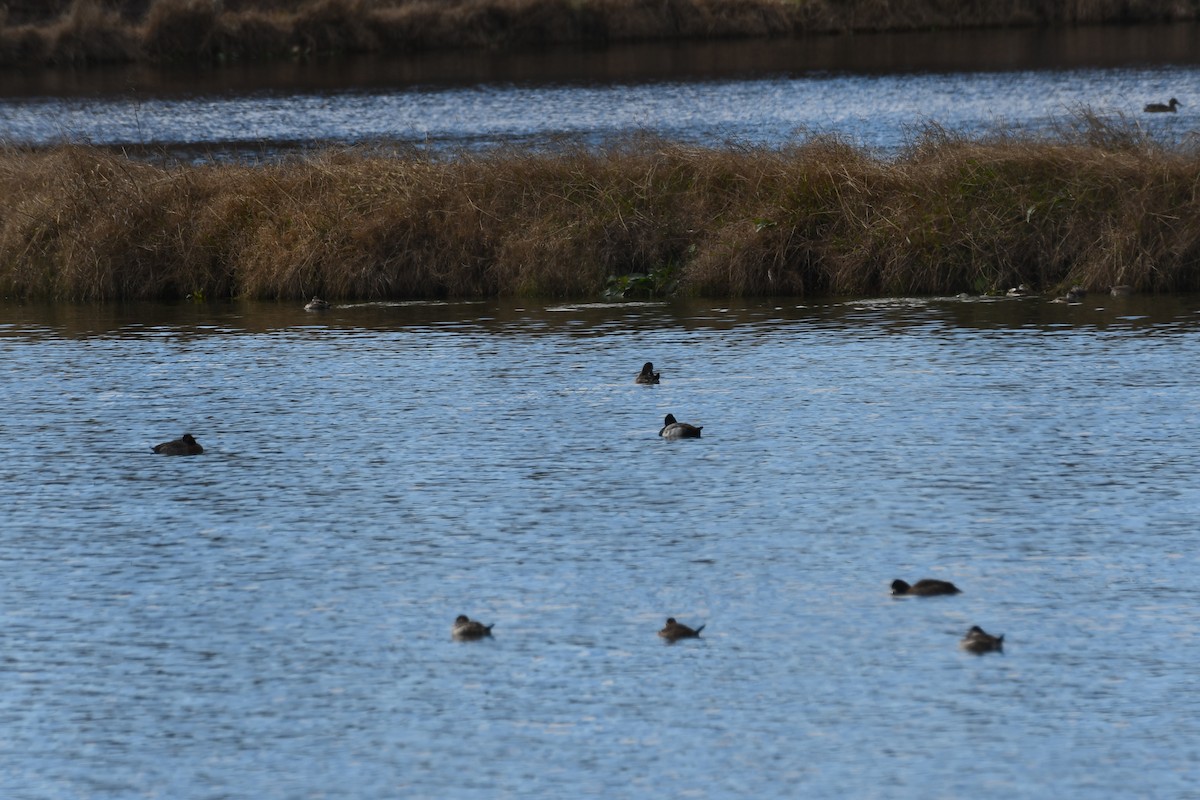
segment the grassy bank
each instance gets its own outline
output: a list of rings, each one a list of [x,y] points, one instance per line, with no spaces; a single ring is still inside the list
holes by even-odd
[[[90,147],[0,151],[0,294],[10,298],[117,300],[207,297],[370,299],[533,295],[595,297],[607,290],[708,295],[927,294],[1000,291],[1023,282],[1047,291],[1075,282],[1097,290],[1117,283],[1157,292],[1200,290],[1200,156],[1145,144],[1133,131],[1092,126],[1057,141],[967,141],[933,130],[897,159],[881,160],[834,140],[818,139],[784,149],[703,149],[646,138],[607,147],[546,154],[512,150],[444,159],[339,151],[275,165],[156,166]]]
[[[895,31],[987,27],[1183,21],[1200,19],[1200,0],[1023,0],[950,2],[943,0],[706,0],[320,0],[10,0],[0,11],[0,66],[148,61],[185,63],[276,58],[319,53],[396,53],[455,48],[505,48],[577,43],[609,43],[638,40],[789,36],[860,31]]]

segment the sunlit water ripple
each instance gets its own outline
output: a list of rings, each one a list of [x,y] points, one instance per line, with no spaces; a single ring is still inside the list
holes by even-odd
[[[135,92],[112,96],[0,98],[0,141],[41,145],[66,140],[116,146],[180,147],[218,155],[231,149],[260,154],[320,142],[338,144],[389,142],[425,147],[475,147],[507,142],[549,144],[565,138],[591,144],[645,130],[683,141],[713,144],[729,141],[777,147],[813,134],[835,134],[883,153],[894,153],[929,123],[972,136],[999,130],[1043,134],[1070,122],[1085,107],[1102,118],[1140,118],[1147,133],[1169,143],[1185,140],[1196,131],[1194,98],[1200,98],[1200,67],[1187,65],[1041,71],[955,72],[878,75],[819,73],[701,81],[669,81],[583,85],[481,83],[463,87],[408,86],[383,89],[348,88],[317,93],[270,90],[216,95],[147,98]],[[1171,95],[1189,99],[1178,114],[1139,116],[1146,101],[1164,102]]]
[[[314,315],[270,305],[47,309],[7,306],[0,315],[0,478],[9,489],[0,536],[0,794],[6,798],[605,797],[1190,796],[1197,774],[1197,552],[1200,301],[1098,298],[1076,307],[1033,301],[897,301],[810,305],[364,305]],[[955,580],[966,592],[955,598],[892,600],[888,582],[927,576]],[[956,643],[971,624],[1007,636],[1004,655],[969,657]],[[448,628],[458,612],[496,624],[492,641],[455,643]],[[194,459],[152,456],[148,445],[192,431],[207,449]],[[668,614],[705,627],[703,639],[666,646],[654,633]],[[665,412],[705,426],[702,440],[667,442],[655,435]],[[664,373],[661,386],[635,386],[632,377],[647,358]]]

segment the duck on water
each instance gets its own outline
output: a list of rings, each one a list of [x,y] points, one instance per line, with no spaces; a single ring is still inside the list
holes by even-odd
[[[1153,103],[1147,104],[1144,108],[1144,113],[1162,113],[1166,112],[1173,113],[1177,113],[1177,107],[1182,105],[1176,98],[1172,97],[1167,104],[1157,103]]]
[[[1004,635],[996,636],[988,634],[978,626],[972,626],[959,644],[962,648],[976,654],[981,654],[989,652],[998,652],[1003,650]]]
[[[178,439],[158,444],[151,447],[153,453],[165,455],[197,455],[204,452],[203,448],[190,433],[186,433]]]
[[[694,629],[688,626],[678,622],[675,618],[671,617],[666,620],[665,626],[658,633],[659,636],[671,642],[684,638],[698,638],[705,625],[701,624],[699,627]]]
[[[653,362],[646,362],[641,371],[634,381],[639,384],[651,385],[660,383],[660,373],[654,372]]]
[[[927,596],[950,595],[962,593],[952,582],[933,579],[922,579],[911,585],[901,579],[896,579],[890,584],[893,596]]]
[[[457,639],[466,640],[475,640],[491,636],[491,631],[495,624],[485,625],[476,620],[471,620],[467,615],[459,615],[456,619],[452,629],[452,636]]]
[[[679,423],[672,414],[667,414],[664,419],[664,423],[659,432],[659,436],[670,439],[677,438],[701,438],[701,433],[703,426],[695,426],[688,423]]]

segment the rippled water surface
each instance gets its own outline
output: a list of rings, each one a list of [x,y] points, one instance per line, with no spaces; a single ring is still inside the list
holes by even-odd
[[[1082,306],[1048,305],[1043,299],[667,305],[436,304],[343,306],[321,315],[271,305],[0,309],[0,477],[9,494],[0,516],[0,795],[7,798],[726,797],[1192,796],[1200,773],[1197,616],[1200,490],[1200,298],[1089,298]],[[893,600],[887,586],[895,578],[949,578],[965,590],[955,598]],[[1004,654],[975,657],[956,646],[967,627],[1006,634]],[[495,624],[493,640],[453,642],[449,623],[461,612]],[[207,452],[187,459],[151,455],[149,445],[192,431]],[[705,627],[703,638],[669,645],[654,635],[668,614]],[[666,441],[655,435],[666,412],[705,427],[702,440]],[[646,359],[663,372],[661,386],[636,386],[631,379]]]
[[[590,144],[647,130],[675,139],[711,144],[727,141],[777,146],[815,133],[833,134],[886,153],[896,152],[929,122],[970,136],[994,130],[1048,132],[1088,108],[1102,118],[1139,120],[1150,135],[1172,144],[1195,135],[1200,96],[1200,27],[1190,26],[888,35],[671,46],[659,43],[596,52],[575,50],[498,57],[472,54],[403,61],[375,61],[177,74],[131,69],[75,78],[61,72],[0,80],[0,141],[43,145],[66,140],[203,157],[262,157],[319,144],[367,143],[457,149],[508,143],[551,145],[566,139]],[[1178,114],[1142,115],[1143,105],[1175,96],[1184,104]]]

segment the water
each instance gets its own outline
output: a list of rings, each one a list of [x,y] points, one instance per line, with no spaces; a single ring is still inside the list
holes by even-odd
[[[88,307],[3,306],[0,316],[0,477],[9,493],[0,516],[0,795],[7,798],[730,797],[1194,796],[1200,727],[1198,627],[1200,471],[1200,296],[1104,298],[1066,307],[1039,299],[580,305],[490,303],[353,305],[318,315],[279,305]],[[949,578],[965,590],[956,598],[891,599],[887,585],[895,578]],[[972,624],[1007,636],[1004,655],[970,656],[956,642]],[[155,457],[148,446],[190,430],[207,449],[198,458]],[[459,612],[496,624],[493,640],[460,644],[448,635]],[[705,627],[703,639],[667,645],[654,634],[668,614]],[[705,427],[702,440],[664,441],[655,435],[665,412]],[[663,372],[661,386],[635,386],[632,378],[646,359]]]
[[[195,157],[269,157],[318,144],[377,144],[456,149],[512,143],[546,146],[566,140],[594,144],[637,131],[651,131],[679,140],[708,144],[729,141],[775,146],[827,132],[885,153],[896,152],[927,122],[972,136],[998,129],[1045,133],[1086,107],[1103,117],[1137,119],[1155,136],[1172,143],[1194,136],[1200,92],[1200,66],[1194,45],[1200,27],[1184,26],[831,37],[794,41],[637,45],[601,51],[575,49],[501,56],[482,54],[177,73],[131,68],[79,75],[59,72],[7,77],[0,87],[0,141],[42,145],[66,140]],[[1142,106],[1176,96],[1184,102],[1180,114],[1141,116]]]

